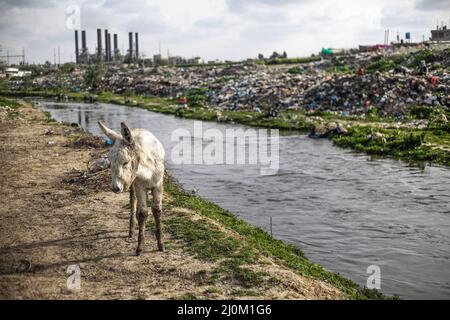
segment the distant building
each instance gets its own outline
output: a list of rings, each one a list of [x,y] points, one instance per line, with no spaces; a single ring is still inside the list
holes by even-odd
[[[157,65],[161,64],[162,60],[162,58],[161,54],[155,54],[153,57],[153,62],[156,66]]]
[[[168,63],[171,65],[179,65],[184,63],[184,59],[180,56],[170,56],[168,59]]]
[[[432,36],[430,40],[433,41],[439,42],[444,41],[450,41],[450,29],[448,29],[446,25],[441,28],[438,27],[436,30],[432,30],[431,32]]]
[[[187,59],[187,63],[190,64],[200,64],[201,60],[201,58],[199,57],[195,57]]]
[[[22,71],[17,68],[7,68],[6,67],[5,72],[6,77],[20,77],[29,76],[32,74],[31,71]]]

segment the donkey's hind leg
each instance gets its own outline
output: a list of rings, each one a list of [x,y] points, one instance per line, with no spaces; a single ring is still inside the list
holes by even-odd
[[[134,184],[133,184],[130,189],[130,212],[129,231],[129,238],[133,238],[135,233],[136,221],[137,202],[137,198],[135,189]]]
[[[162,183],[161,185],[153,188],[152,191],[153,200],[152,211],[154,217],[155,223],[155,234],[157,242],[158,250],[160,251],[164,251],[164,247],[162,241],[161,219],[162,203],[163,192],[163,188]]]
[[[145,238],[145,226],[148,215],[147,200],[148,199],[147,190],[143,188],[137,188],[135,189],[138,201],[137,209],[138,219],[139,232],[138,237],[138,247],[137,245],[136,255],[140,255],[143,249]]]

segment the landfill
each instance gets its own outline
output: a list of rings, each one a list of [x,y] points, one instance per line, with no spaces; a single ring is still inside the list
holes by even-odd
[[[110,66],[102,78],[99,90],[121,94],[125,93],[152,96],[183,101],[182,105],[193,106],[193,99],[202,96],[199,106],[220,111],[226,110],[239,111],[260,111],[264,109],[278,110],[291,109],[309,112],[325,111],[351,115],[365,114],[374,108],[382,116],[402,116],[411,106],[422,105],[450,107],[450,50],[446,49],[436,53],[432,62],[421,61],[413,65],[417,55],[404,58],[402,63],[392,66],[386,70],[369,72],[374,63],[383,63],[385,56],[377,54],[355,54],[293,66],[272,66],[254,63],[243,63],[226,66],[210,66],[206,65],[190,67],[159,66],[147,68],[127,68],[116,66]],[[76,91],[89,91],[93,88],[86,88],[83,84],[83,70],[77,69],[68,75],[48,74],[36,77],[31,85],[42,90],[61,87]],[[20,89],[24,84],[19,81],[11,84],[14,89]]]

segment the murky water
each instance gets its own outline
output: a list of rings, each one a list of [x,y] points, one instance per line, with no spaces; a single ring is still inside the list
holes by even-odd
[[[165,146],[169,170],[188,190],[196,186],[200,195],[215,202],[253,224],[269,230],[270,215],[273,217],[273,233],[275,237],[300,246],[309,259],[349,278],[362,285],[366,285],[368,265],[378,265],[381,270],[381,290],[387,294],[399,294],[402,298],[425,299],[450,299],[450,170],[437,167],[427,167],[423,170],[409,167],[401,162],[390,159],[372,160],[368,157],[335,147],[328,140],[313,140],[301,135],[281,136],[280,141],[280,170],[277,176],[261,176],[258,166],[244,166],[174,165],[170,158],[171,150],[176,143],[169,138],[175,128],[185,128],[193,132],[193,121],[150,112],[140,109],[107,104],[93,104],[71,103],[66,104],[42,103],[42,108],[50,112],[55,119],[79,123],[82,127],[95,134],[101,134],[96,121],[101,119],[114,129],[119,130],[120,122],[124,121],[131,127],[141,127],[151,130]],[[215,128],[222,131],[240,126],[211,123],[203,123],[203,129]]]

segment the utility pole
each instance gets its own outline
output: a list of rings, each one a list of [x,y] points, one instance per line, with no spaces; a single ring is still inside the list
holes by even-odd
[[[60,47],[58,44],[58,66],[60,66]]]
[[[6,58],[7,65],[9,66],[10,64],[10,58],[21,58],[21,60],[24,64],[25,60],[25,52],[23,48],[22,53],[22,54],[15,55],[11,55],[9,54],[9,50],[6,50],[6,55],[4,55],[0,56],[0,58]]]

